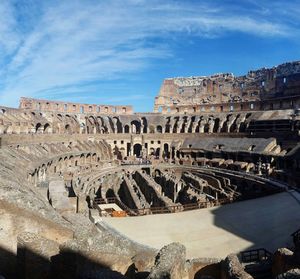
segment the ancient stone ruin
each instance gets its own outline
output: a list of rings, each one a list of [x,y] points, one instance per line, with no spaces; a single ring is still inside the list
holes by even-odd
[[[116,106],[69,103],[27,98],[21,98],[19,109],[0,106],[0,275],[6,278],[177,278],[300,278],[300,105],[300,62],[292,62],[268,69],[253,70],[244,76],[236,77],[232,74],[219,74],[203,77],[173,78],[164,80],[155,102],[154,113],[134,113],[131,106]]]

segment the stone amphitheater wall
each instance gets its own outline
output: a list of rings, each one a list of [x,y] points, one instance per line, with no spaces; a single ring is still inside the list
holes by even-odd
[[[208,77],[166,79],[155,104],[156,113],[133,113],[132,106],[114,106],[79,104],[26,98],[22,98],[19,109],[0,107],[0,248],[12,254],[9,261],[0,255],[0,272],[14,279],[10,272],[19,263],[24,276],[29,279],[42,274],[32,263],[40,255],[24,254],[22,249],[29,249],[46,258],[45,272],[53,272],[59,261],[61,278],[79,278],[104,273],[117,278],[174,278],[200,278],[205,275],[219,278],[253,278],[244,269],[237,256],[230,256],[222,263],[216,259],[197,259],[186,262],[184,246],[177,244],[171,244],[162,248],[158,255],[156,250],[141,246],[124,237],[91,222],[102,222],[101,217],[109,212],[101,209],[101,204],[109,205],[111,199],[122,210],[120,216],[178,212],[215,206],[273,194],[281,191],[298,189],[300,161],[299,153],[300,131],[299,93],[300,83],[300,62],[284,64],[274,68],[251,71],[246,76],[236,77],[230,74],[220,74]]]

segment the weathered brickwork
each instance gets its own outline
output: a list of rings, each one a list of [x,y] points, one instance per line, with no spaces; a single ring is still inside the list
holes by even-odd
[[[165,79],[163,83],[158,96],[156,97],[154,111],[162,111],[163,113],[174,112],[201,112],[238,111],[249,110],[280,109],[294,108],[300,106],[300,98],[298,89],[300,85],[300,62],[293,62],[284,64],[268,69],[265,68],[254,71],[250,71],[244,76],[235,77],[233,74],[218,74],[210,76],[181,78],[173,78]]]

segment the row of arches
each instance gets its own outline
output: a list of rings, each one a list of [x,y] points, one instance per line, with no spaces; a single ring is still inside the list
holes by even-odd
[[[149,123],[149,121],[144,117],[138,120],[134,120],[128,123],[123,124],[117,117],[111,119],[107,118],[106,120],[100,117],[95,118],[91,116],[88,118],[87,133],[123,133],[127,134],[156,133],[224,133],[245,132],[249,122],[248,120],[251,115],[250,113],[246,114],[229,114],[222,118],[211,115],[207,116],[194,116],[190,117],[188,116],[178,117],[180,116],[162,118],[159,124]]]
[[[105,141],[99,140],[101,141],[85,141],[65,142],[38,144],[31,146],[30,148],[26,145],[17,146],[17,152],[21,152],[22,156],[25,156],[34,161],[31,163],[35,166],[35,161],[41,162],[33,168],[31,166],[28,172],[29,180],[35,184],[44,182],[49,175],[61,175],[66,170],[70,171],[71,173],[81,168],[87,166],[100,165],[106,162],[110,162],[113,160],[110,147]]]
[[[252,113],[229,113],[227,114],[195,115],[191,116],[184,115],[182,116],[150,116],[138,117],[134,120],[132,116],[125,118],[121,116],[94,116],[92,115],[80,118],[75,115],[65,115],[59,114],[48,117],[37,115],[33,116],[30,122],[22,122],[10,119],[7,122],[0,118],[0,134],[30,134],[34,133],[41,134],[126,134],[185,133],[235,133],[252,132],[252,128],[248,128],[252,118]],[[299,130],[300,124],[295,120],[291,126],[291,130]]]
[[[51,175],[60,174],[65,171],[71,168],[76,167],[84,166],[99,163],[104,159],[100,155],[96,153],[84,152],[84,153],[62,156],[52,159],[44,163],[37,167],[30,173],[29,178],[30,182],[36,185],[40,183],[45,182],[47,178]]]

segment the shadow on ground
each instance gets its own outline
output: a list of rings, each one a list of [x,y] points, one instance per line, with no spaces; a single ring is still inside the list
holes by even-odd
[[[291,234],[300,227],[300,205],[298,201],[293,198],[290,194],[285,192],[262,198],[244,201],[222,206],[211,211],[214,216],[214,225],[235,235],[242,239],[246,240],[252,243],[247,249],[265,248],[271,252],[272,252],[281,247],[292,247],[292,241]]]
[[[0,248],[0,275],[7,279],[29,279],[41,279],[39,278],[47,279],[58,278],[62,279],[81,278],[88,278],[92,279],[101,278],[113,279],[130,278],[131,271],[128,269],[129,277],[125,277],[120,273],[112,270],[105,266],[95,262],[77,253],[65,251],[48,259],[27,249],[18,249],[17,256],[5,249]]]

